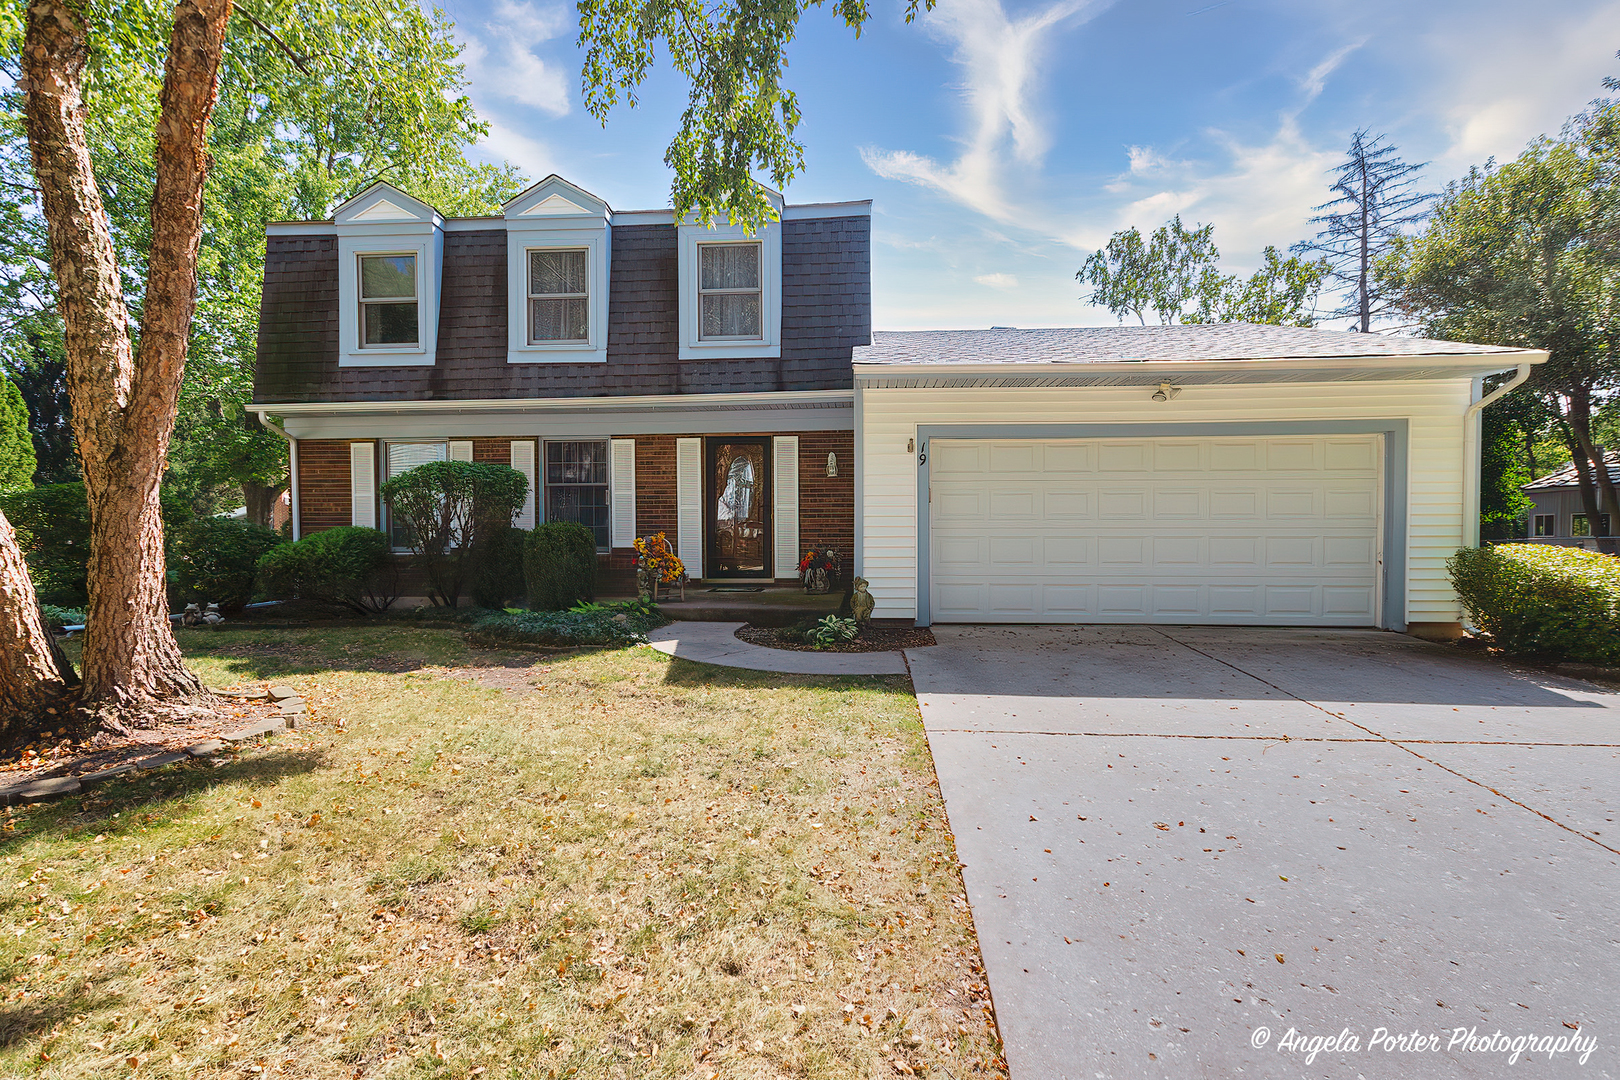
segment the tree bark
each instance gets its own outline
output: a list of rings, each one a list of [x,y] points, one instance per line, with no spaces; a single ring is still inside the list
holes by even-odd
[[[13,745],[40,727],[47,708],[63,703],[69,683],[56,660],[56,653],[48,630],[43,621],[21,548],[9,520],[0,512],[0,745]]]
[[[205,130],[214,102],[230,0],[180,0],[175,9],[156,133],[152,233],[138,354],[132,347],[116,255],[88,150],[82,89],[89,48],[84,0],[32,0],[28,9],[22,68],[27,131],[47,225],[64,323],[73,427],[86,482],[91,521],[88,624],[83,662],[83,705],[120,711],[200,691],[200,683],[185,667],[168,619],[159,490],[174,422],[196,291],[196,260],[201,234],[201,193],[207,169]]]
[[[286,489],[285,485],[271,486],[246,482],[242,484],[247,521],[268,528],[273,528],[273,514],[276,503],[282,493]]]
[[[1592,478],[1603,512],[1610,514],[1611,526],[1620,522],[1620,497],[1603,456],[1592,440],[1590,427],[1591,395],[1583,389],[1570,396],[1570,425],[1579,449],[1591,466]],[[1589,517],[1590,536],[1608,536],[1612,530],[1602,529],[1602,517],[1600,512],[1596,517]]]

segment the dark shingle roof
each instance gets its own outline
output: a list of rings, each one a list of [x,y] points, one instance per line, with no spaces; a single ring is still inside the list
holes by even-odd
[[[1064,364],[1133,361],[1182,361],[1271,359],[1321,359],[1507,353],[1521,351],[1514,348],[1342,331],[1236,323],[1133,327],[1128,326],[1045,329],[1014,329],[915,331],[879,331],[872,333],[872,344],[854,349],[855,364]]]
[[[1523,486],[1521,490],[1530,491],[1577,487],[1579,482],[1573,462],[1560,469]],[[1605,460],[1610,476],[1616,483],[1620,483],[1620,451],[1605,453]]]

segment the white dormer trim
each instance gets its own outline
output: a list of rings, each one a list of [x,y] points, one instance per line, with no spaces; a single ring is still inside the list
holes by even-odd
[[[431,366],[435,363],[442,277],[444,219],[435,208],[384,182],[377,182],[333,210],[333,227],[338,239],[339,275],[339,367]],[[408,254],[415,255],[418,339],[415,345],[364,347],[361,343],[359,280],[361,255]]]
[[[688,219],[678,224],[678,314],[680,359],[751,358],[780,358],[781,352],[782,230],[780,222],[773,222],[748,235],[742,226],[721,224],[705,226]],[[761,293],[762,335],[759,339],[706,341],[701,339],[699,320],[699,246],[720,243],[759,243],[761,258]],[[762,188],[780,219],[784,209],[784,198],[772,189]]]
[[[507,236],[508,264],[508,363],[601,363],[607,361],[612,211],[605,201],[553,174],[515,196],[503,207]],[[585,342],[537,343],[529,341],[528,252],[545,248],[584,249],[587,262],[587,336]]]

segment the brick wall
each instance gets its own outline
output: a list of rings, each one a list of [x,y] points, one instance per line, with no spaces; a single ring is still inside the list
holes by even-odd
[[[299,463],[299,499],[301,536],[328,528],[351,525],[350,440],[301,440],[298,445]]]
[[[843,555],[845,569],[852,572],[854,544],[854,436],[852,431],[802,432],[800,438],[800,551],[816,543],[831,544]],[[828,453],[836,453],[839,476],[826,476]]]
[[[645,536],[662,531],[667,533],[673,545],[677,538],[676,493],[676,436],[622,436],[636,439],[636,496],[637,536]]]

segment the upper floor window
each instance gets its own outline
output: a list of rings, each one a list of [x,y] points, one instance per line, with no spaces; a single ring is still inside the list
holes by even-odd
[[[359,292],[361,339],[362,347],[417,345],[419,341],[419,321],[417,291],[417,256],[413,254],[379,254],[359,256],[360,287]]]
[[[763,304],[762,300],[761,245],[756,243],[699,244],[699,262],[700,336],[701,340],[758,339],[762,337]]]
[[[534,344],[565,342],[587,342],[589,335],[588,249],[555,248],[529,250],[528,289],[530,321],[529,343]]]

